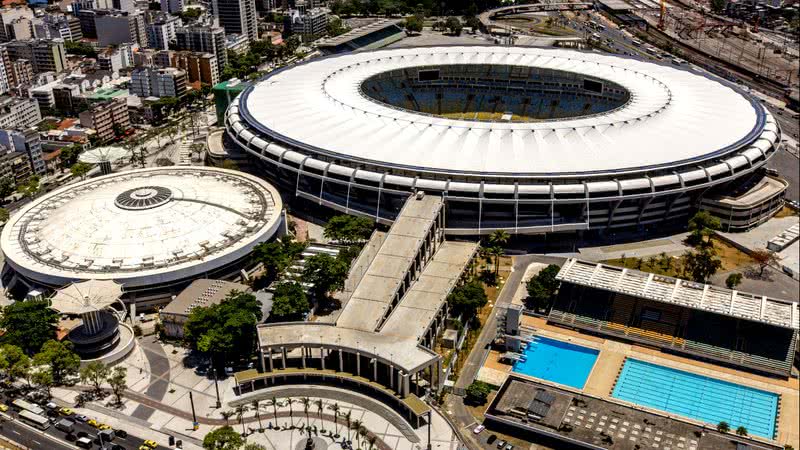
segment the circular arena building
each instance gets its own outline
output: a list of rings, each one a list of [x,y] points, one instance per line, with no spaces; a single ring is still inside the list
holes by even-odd
[[[289,193],[346,213],[365,215],[390,224],[410,193],[418,191],[445,196],[448,234],[485,234],[501,228],[518,234],[650,226],[663,221],[682,220],[701,204],[701,199],[718,195],[737,196],[752,189],[764,175],[762,167],[775,152],[781,136],[775,120],[757,101],[730,83],[689,68],[613,55],[559,49],[484,46],[404,48],[352,53],[316,59],[271,73],[239,95],[226,112],[227,139],[260,162],[263,174]],[[754,206],[763,215],[764,204]]]
[[[38,288],[55,289],[80,280],[112,280],[122,285],[125,301],[149,304],[167,301],[194,279],[202,277],[224,278],[235,274],[248,263],[251,249],[274,235],[282,222],[282,201],[277,190],[262,179],[236,171],[198,167],[168,167],[139,170],[107,175],[63,187],[35,200],[13,215],[2,231],[0,241],[6,262],[3,272],[3,282],[10,290],[23,293]]]

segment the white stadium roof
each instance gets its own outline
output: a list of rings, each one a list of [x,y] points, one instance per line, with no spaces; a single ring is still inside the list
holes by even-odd
[[[282,202],[278,192],[263,180],[244,173],[220,169],[193,167],[169,167],[137,170],[108,175],[63,187],[37,199],[17,212],[4,227],[0,241],[7,262],[17,271],[29,278],[48,285],[57,286],[84,279],[114,280],[128,287],[165,283],[203,274],[245,257],[254,245],[271,237],[279,226]]]
[[[323,58],[275,72],[246,92],[240,114],[255,127],[281,141],[322,153],[359,161],[372,161],[379,165],[456,173],[531,174],[606,173],[676,166],[707,159],[745,146],[763,131],[766,114],[761,107],[732,88],[703,75],[666,64],[657,64],[616,56],[559,49],[457,46],[450,47],[408,48],[346,54]],[[455,64],[483,64],[529,66],[583,74],[617,83],[631,92],[629,103],[606,113],[583,117],[537,122],[493,122],[450,119],[387,106],[364,95],[359,86],[372,75],[403,68]]]

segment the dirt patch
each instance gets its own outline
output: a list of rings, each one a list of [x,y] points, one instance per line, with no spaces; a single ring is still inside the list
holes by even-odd
[[[683,278],[683,269],[685,260],[683,256],[670,256],[665,254],[661,254],[646,258],[639,258],[631,257],[610,259],[601,262],[615,266],[655,273],[661,275]],[[752,265],[756,262],[750,256],[734,247],[721,240],[712,238],[712,242],[718,257],[722,262],[722,266],[718,272],[728,271]]]
[[[781,218],[798,216],[799,213],[791,208],[787,206],[783,206],[783,208],[776,213],[774,217],[775,218]]]

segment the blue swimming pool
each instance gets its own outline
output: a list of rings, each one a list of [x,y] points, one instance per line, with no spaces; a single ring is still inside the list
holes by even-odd
[[[740,426],[747,428],[749,434],[770,438],[774,437],[779,396],[777,394],[756,389],[635,359],[627,358],[613,392],[612,396],[626,401],[680,415],[715,425],[722,421],[727,422],[733,431]]]
[[[538,336],[535,336],[532,341],[527,344],[523,354],[523,358],[515,362],[513,366],[513,371],[522,374],[581,389],[583,388],[600,351],[565,342]]]

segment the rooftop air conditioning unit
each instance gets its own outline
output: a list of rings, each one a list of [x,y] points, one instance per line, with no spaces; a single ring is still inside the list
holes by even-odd
[[[425,195],[425,191],[417,191],[415,195],[416,199],[417,200],[421,200]]]

